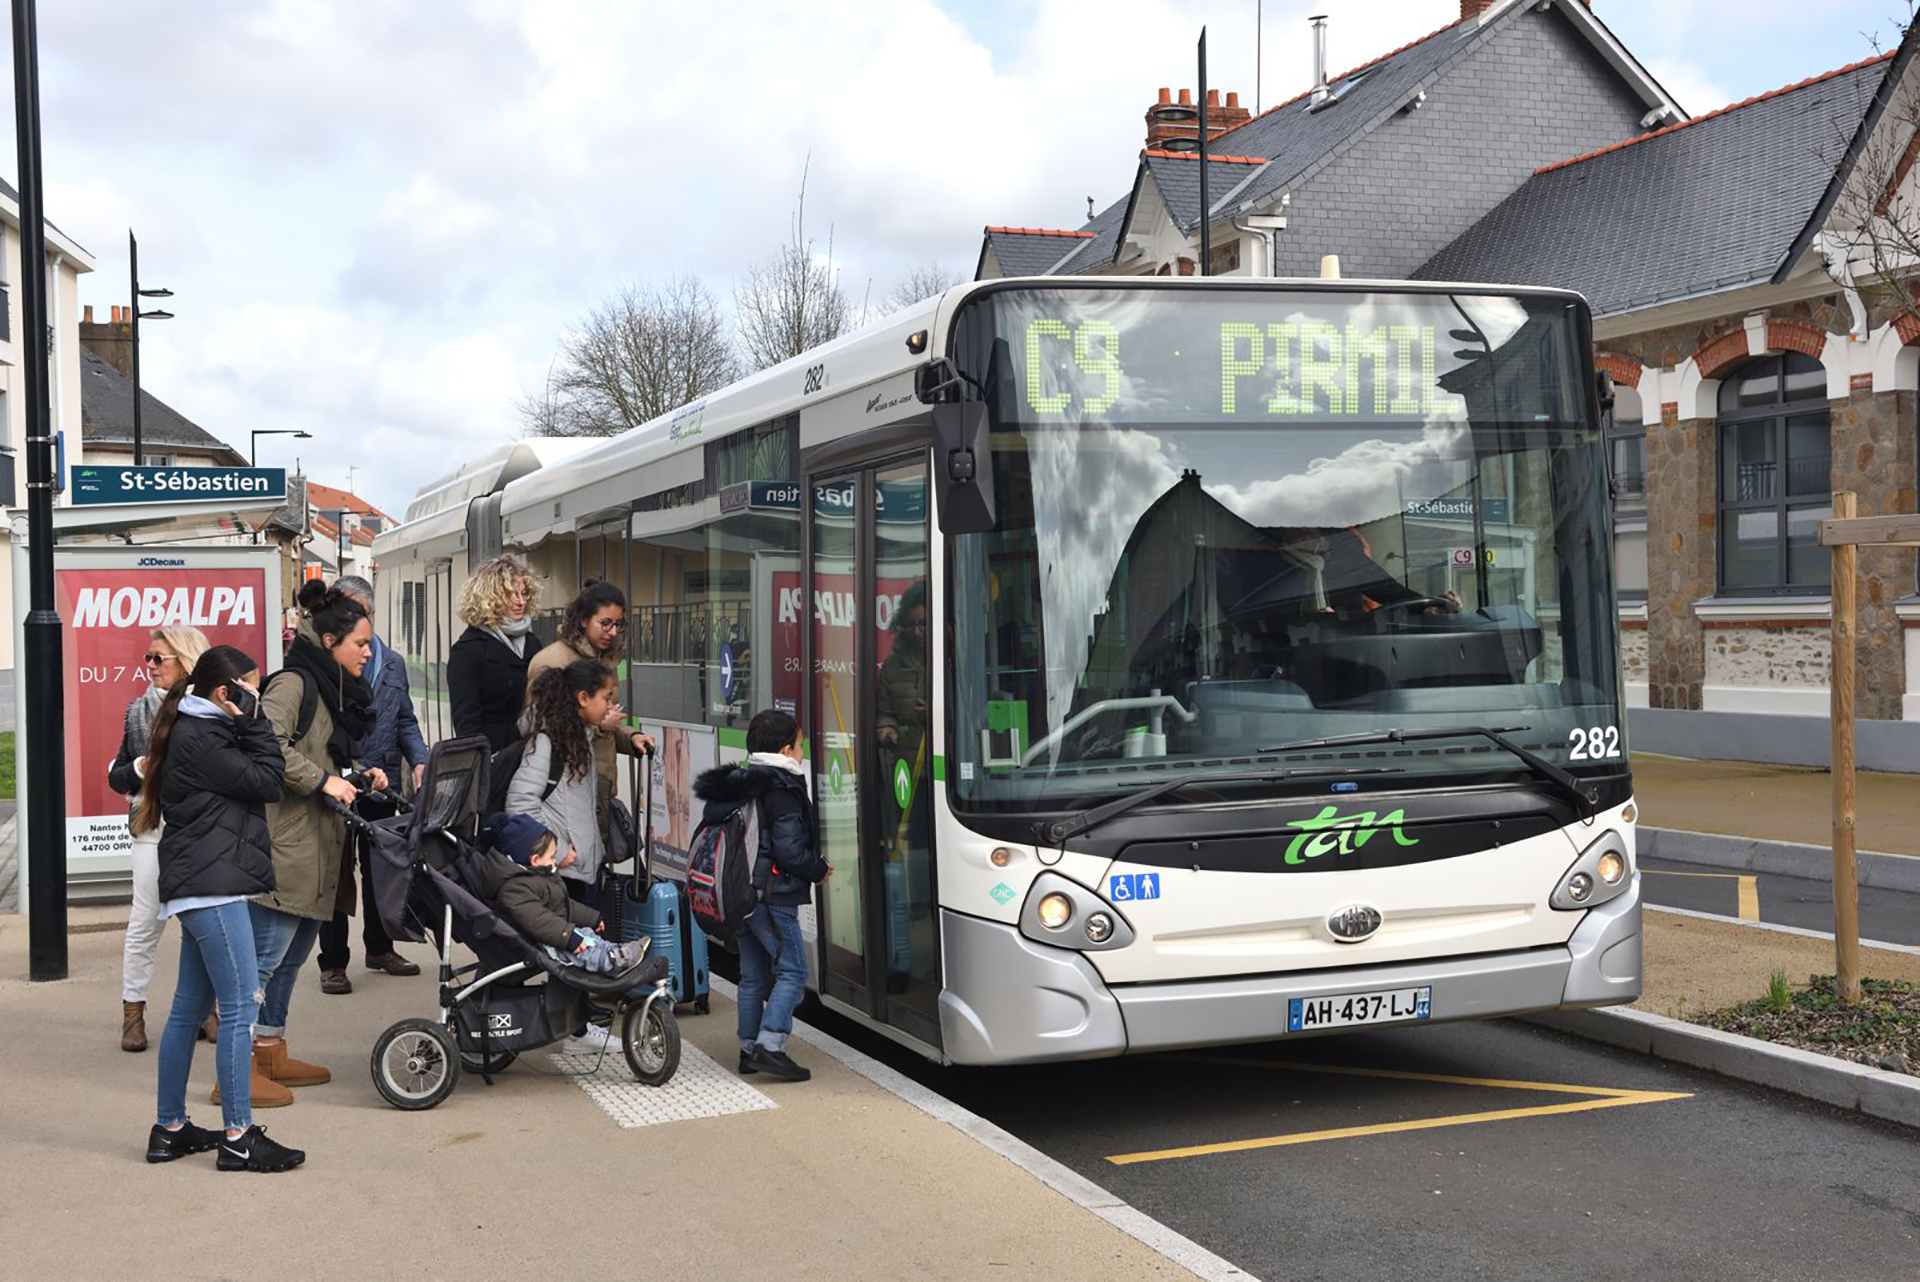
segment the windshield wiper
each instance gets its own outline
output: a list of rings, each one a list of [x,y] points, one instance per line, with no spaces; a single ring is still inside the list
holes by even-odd
[[[1159,797],[1190,786],[1217,783],[1266,781],[1283,781],[1288,779],[1391,773],[1390,767],[1328,767],[1322,768],[1216,772],[1171,779],[1045,826],[1043,832],[1048,844],[1058,844]]]
[[[1484,727],[1480,725],[1388,730],[1298,741],[1258,750],[1263,753],[1278,753],[1299,750],[1392,743],[1407,743],[1453,737],[1478,736],[1488,740],[1522,761],[1536,775],[1554,784],[1573,799],[1586,817],[1597,809],[1599,793],[1597,786],[1583,781],[1565,769],[1542,758],[1507,738],[1507,734],[1531,730],[1530,726]]]

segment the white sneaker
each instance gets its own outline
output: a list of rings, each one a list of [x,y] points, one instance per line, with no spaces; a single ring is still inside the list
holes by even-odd
[[[617,1040],[606,1027],[589,1023],[585,1033],[566,1038],[563,1044],[562,1053],[572,1055],[583,1055],[596,1054],[611,1048],[617,1048]]]

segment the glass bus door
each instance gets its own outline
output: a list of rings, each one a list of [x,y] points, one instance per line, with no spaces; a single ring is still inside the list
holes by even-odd
[[[936,745],[931,735],[929,508],[924,457],[815,478],[810,484],[808,596],[812,604],[810,742],[822,851],[835,870],[822,896],[821,981],[824,992],[923,1041],[938,1045],[939,946],[934,893],[931,806]]]

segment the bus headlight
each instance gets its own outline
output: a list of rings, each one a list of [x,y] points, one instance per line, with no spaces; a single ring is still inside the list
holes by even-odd
[[[1072,902],[1063,894],[1055,892],[1044,895],[1039,901],[1037,908],[1037,914],[1041,924],[1050,930],[1060,930],[1070,921],[1073,911]]]
[[[1567,911],[1585,910],[1606,902],[1622,894],[1630,884],[1630,860],[1624,837],[1616,830],[1610,829],[1590,844],[1561,876],[1550,899],[1552,909]]]
[[[1135,943],[1135,930],[1125,913],[1088,886],[1049,869],[1036,877],[1028,888],[1018,916],[1018,931],[1026,940],[1053,948],[1095,953],[1124,949]]]

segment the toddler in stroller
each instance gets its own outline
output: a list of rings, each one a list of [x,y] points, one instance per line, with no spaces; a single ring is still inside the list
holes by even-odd
[[[573,899],[558,876],[557,838],[530,816],[498,814],[489,821],[495,837],[496,853],[485,862],[482,874],[483,896],[495,904],[522,934],[547,947],[562,965],[576,967],[597,974],[621,974],[642,962],[651,940],[647,935],[623,944],[610,943],[597,933],[604,927],[596,910]]]
[[[488,744],[477,738],[435,744],[412,813],[360,826],[373,837],[376,902],[393,939],[418,942],[432,929],[440,950],[439,1017],[402,1020],[386,1030],[374,1045],[371,1067],[376,1087],[391,1105],[404,1109],[431,1108],[452,1092],[462,1068],[490,1080],[522,1054],[558,1041],[586,1021],[593,1010],[609,1011],[629,1068],[644,1085],[663,1086],[677,1070],[680,1048],[664,957],[641,958],[643,947],[620,951],[602,941],[581,950],[571,909],[554,924],[522,926],[505,904],[496,910],[494,894],[506,884],[524,882],[532,900],[545,881],[566,898],[552,873],[534,873],[483,847],[479,805],[487,794]],[[452,952],[456,941],[471,950],[476,960],[456,969]],[[591,957],[604,971],[579,964]]]

